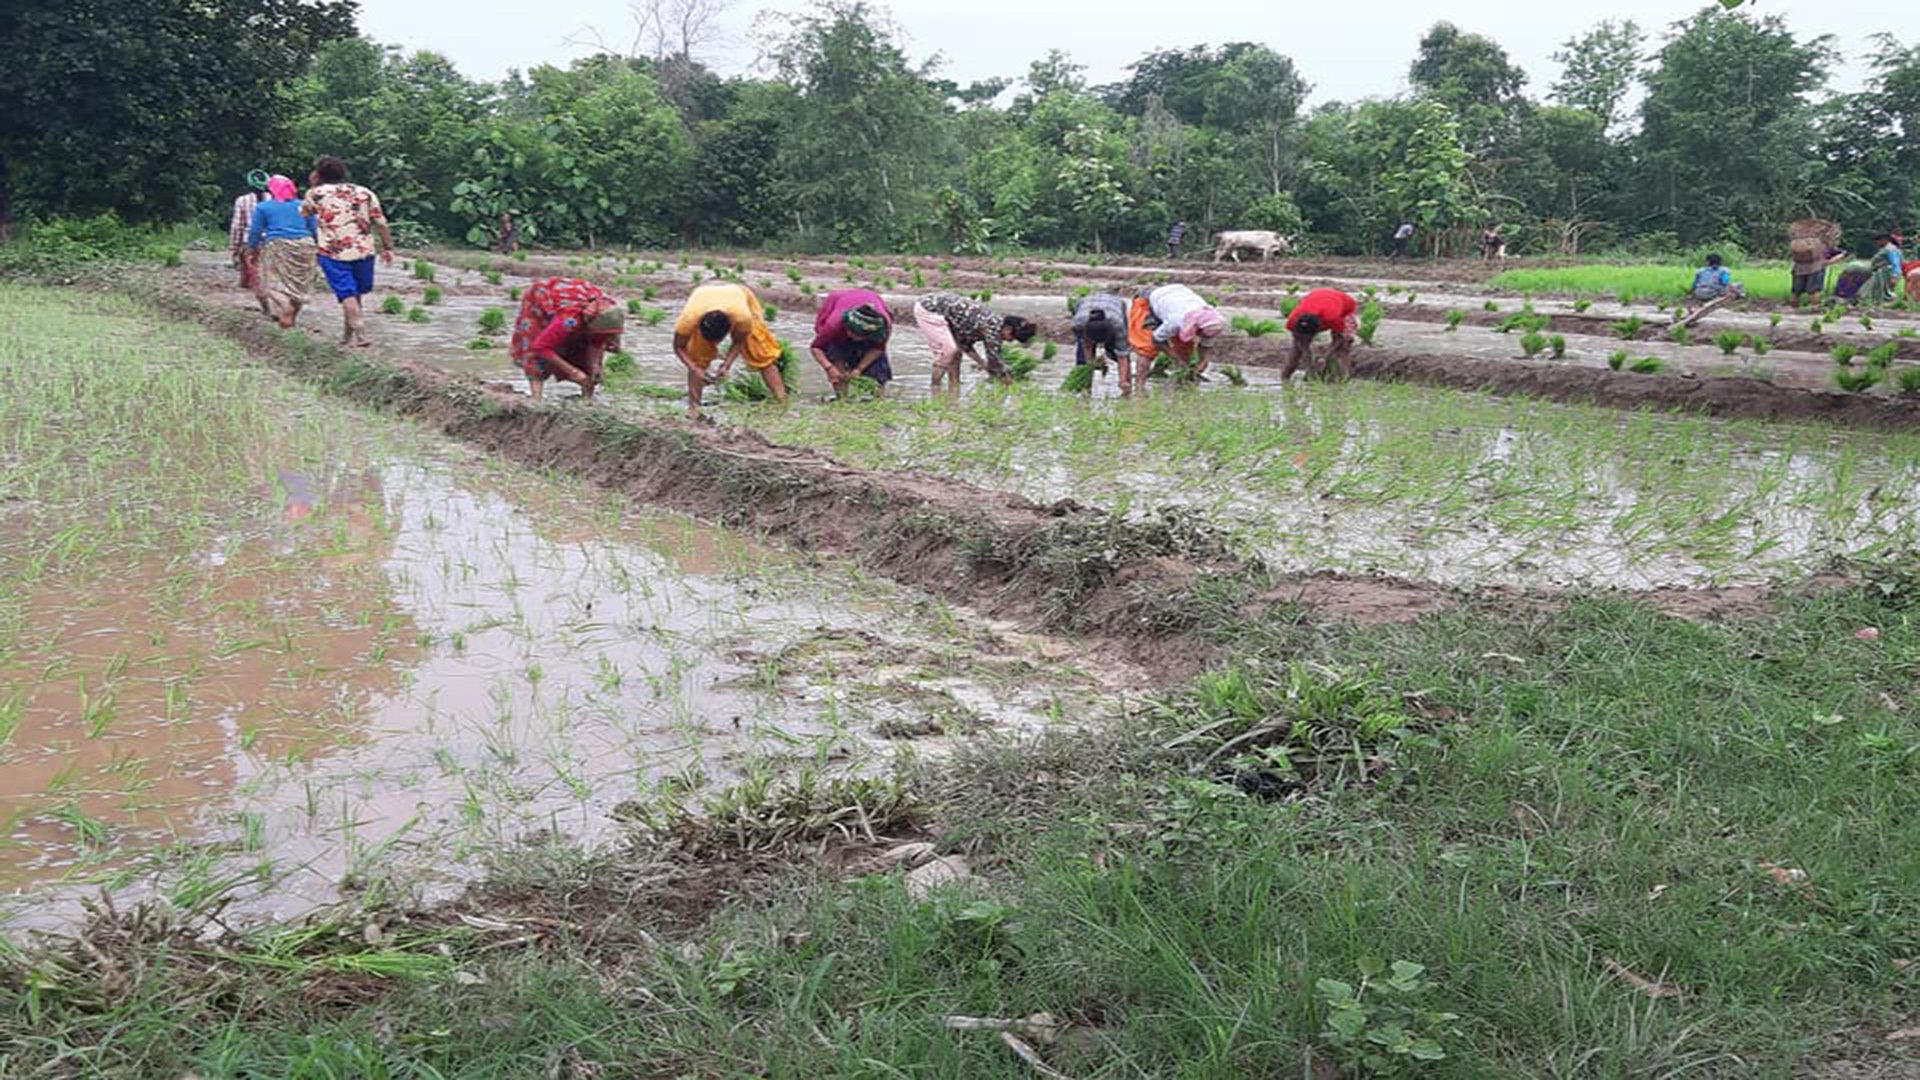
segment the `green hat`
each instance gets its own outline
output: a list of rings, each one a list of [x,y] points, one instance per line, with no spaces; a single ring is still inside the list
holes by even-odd
[[[618,333],[623,331],[625,312],[622,307],[610,307],[591,318],[588,323],[588,331],[598,333]]]
[[[862,305],[846,312],[842,319],[845,329],[857,339],[870,340],[878,338],[885,334],[887,327],[885,319],[870,305]]]
[[[247,176],[247,182],[252,189],[262,191],[267,190],[270,177],[266,171],[257,169],[250,172]]]

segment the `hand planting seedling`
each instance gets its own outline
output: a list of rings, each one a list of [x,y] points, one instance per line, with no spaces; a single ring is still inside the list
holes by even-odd
[[[406,306],[403,300],[395,295],[389,295],[382,302],[378,310],[381,314],[392,315],[401,315],[405,313]]]

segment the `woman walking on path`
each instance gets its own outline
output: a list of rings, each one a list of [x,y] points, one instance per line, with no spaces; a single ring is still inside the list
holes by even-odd
[[[339,157],[322,157],[316,164],[301,212],[315,219],[319,267],[343,309],[343,344],[365,347],[370,344],[365,335],[362,297],[373,292],[375,256],[390,266],[393,255],[393,241],[378,197],[370,189],[348,182],[347,166]],[[381,242],[377,248],[374,239],[376,232]]]
[[[602,378],[605,354],[618,351],[626,313],[614,297],[583,280],[556,277],[535,283],[524,293],[511,341],[511,355],[527,377],[530,397],[542,399],[545,380],[556,377],[579,385],[584,399],[591,400]]]
[[[289,177],[275,175],[267,181],[268,200],[257,205],[247,235],[247,244],[257,266],[260,293],[271,316],[283,330],[293,328],[313,286],[317,269],[314,219],[303,214],[296,185]]]

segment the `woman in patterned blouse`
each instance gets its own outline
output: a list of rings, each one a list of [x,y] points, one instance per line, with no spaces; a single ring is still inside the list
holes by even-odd
[[[1015,315],[1001,316],[980,302],[952,293],[940,293],[924,298],[915,304],[913,311],[915,322],[933,354],[932,388],[936,392],[941,391],[944,380],[950,382],[952,391],[957,393],[960,385],[960,359],[964,352],[995,379],[1004,383],[1011,381],[1011,376],[1001,358],[1001,343],[1016,341],[1023,344],[1032,340],[1038,330],[1033,322]]]

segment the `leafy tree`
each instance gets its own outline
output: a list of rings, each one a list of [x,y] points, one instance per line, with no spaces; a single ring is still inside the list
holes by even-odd
[[[1124,150],[1092,127],[1080,125],[1067,135],[1064,148],[1066,153],[1055,177],[1071,202],[1072,213],[1085,235],[1090,235],[1094,252],[1103,251],[1102,232],[1116,222],[1134,202],[1118,178],[1118,162]]]
[[[1796,214],[1803,183],[1798,164],[1807,159],[1816,141],[1809,95],[1825,83],[1833,52],[1830,36],[1799,41],[1777,15],[1764,17],[1708,9],[1675,27],[1647,78],[1648,94],[1641,108],[1642,128],[1636,147],[1640,160],[1638,195],[1659,222],[1687,243],[1738,239],[1753,245],[1776,243],[1784,221]]]
[[[1481,214],[1468,174],[1470,156],[1461,144],[1461,126],[1448,106],[1434,98],[1413,105],[1412,128],[1383,181],[1384,192],[1433,242],[1438,254],[1446,231],[1456,226],[1472,227]]]
[[[1569,39],[1552,58],[1565,66],[1561,78],[1552,85],[1551,98],[1558,104],[1588,112],[1601,119],[1603,130],[1612,128],[1620,118],[1625,99],[1637,80],[1646,36],[1634,20],[1609,20],[1601,22],[1585,33]]]
[[[1483,35],[1467,33],[1448,21],[1435,24],[1420,41],[1419,50],[1409,70],[1409,81],[1417,91],[1437,99],[1455,113],[1468,147],[1477,153],[1495,146],[1506,135],[1513,120],[1528,106],[1521,93],[1527,78],[1498,43]]]
[[[80,4],[50,0],[7,0],[0,11],[0,224],[11,223],[14,201],[35,214],[90,214],[111,208],[140,221],[209,216],[245,171],[260,165],[285,117],[276,91],[283,79],[304,69],[320,46],[353,33],[354,0],[197,0],[192,4],[102,0]]]

